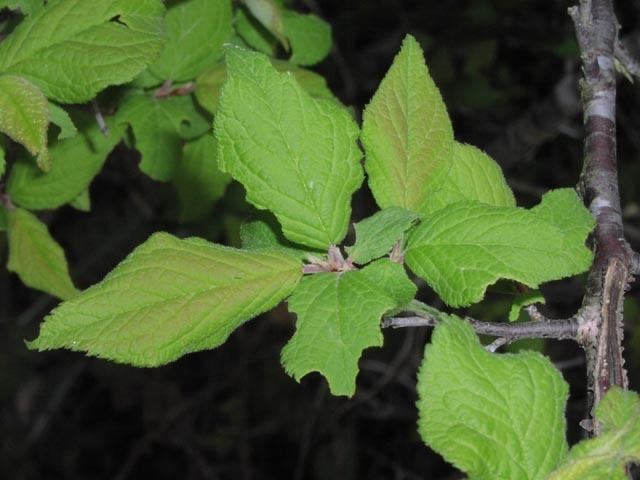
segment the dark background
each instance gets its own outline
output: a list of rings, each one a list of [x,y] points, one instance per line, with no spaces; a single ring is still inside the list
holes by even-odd
[[[415,376],[430,331],[423,329],[386,331],[384,348],[364,352],[356,395],[351,399],[330,396],[324,380],[312,373],[299,384],[283,373],[278,354],[294,330],[294,320],[283,306],[241,327],[221,349],[191,355],[160,369],[134,369],[68,352],[35,353],[27,350],[23,340],[36,337],[40,321],[55,303],[54,299],[26,288],[3,268],[0,277],[0,478],[64,480],[185,479],[446,479],[463,478],[421,442],[416,432]],[[299,1],[299,9],[316,11],[334,26],[335,51],[319,68],[338,97],[359,112],[370,98],[408,32],[416,36],[424,46],[428,66],[446,101],[458,140],[472,143],[490,152],[503,167],[521,206],[534,205],[546,189],[576,185],[581,168],[582,136],[577,77],[579,71],[573,27],[565,9],[572,3],[552,0],[399,1],[395,0]],[[67,207],[43,215],[56,239],[65,247],[75,281],[82,289],[98,281],[152,231],[166,230],[181,236],[198,235],[220,242],[237,244],[238,225],[252,214],[237,184],[231,187],[210,218],[195,225],[180,225],[172,220],[172,188],[149,180],[137,171],[137,155],[122,146],[115,151],[90,189],[94,209],[88,215]],[[623,203],[628,239],[640,251],[640,134],[640,89],[622,78],[619,83],[619,154]],[[567,412],[569,441],[574,444],[582,435],[576,423],[585,415],[585,376],[583,354],[572,342],[532,342],[528,347],[543,349],[559,367],[572,388]],[[640,348],[638,287],[628,294],[626,309],[626,351],[631,387],[640,390]],[[549,316],[560,317],[574,313],[581,301],[584,277],[549,284],[544,288]],[[620,0],[617,5],[622,34],[632,50],[640,51],[640,3]],[[509,298],[496,291],[470,313],[486,321],[506,318]],[[366,216],[376,209],[365,188],[354,197],[355,220]],[[421,289],[421,299],[441,306],[430,291]],[[7,255],[2,238],[0,256]]]

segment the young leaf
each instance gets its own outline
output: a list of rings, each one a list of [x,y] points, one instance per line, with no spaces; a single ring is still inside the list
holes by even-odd
[[[274,56],[278,41],[246,8],[242,7],[236,9],[235,26],[236,30],[241,39],[250,47],[269,56]]]
[[[49,123],[48,103],[46,98],[38,88],[24,78],[14,75],[0,75],[0,130],[17,142],[22,144],[33,156],[37,157],[37,164],[41,169],[46,170],[50,169],[49,154],[47,147],[47,131]]]
[[[189,96],[173,96],[166,98],[157,98],[144,94],[136,94],[126,97],[123,101],[117,116],[118,123],[127,123],[131,125],[135,138],[135,146],[142,156],[139,167],[142,171],[152,178],[159,181],[170,181],[174,176],[180,160],[183,143],[183,139],[191,139],[199,137],[210,128],[210,124],[196,108],[193,99]]]
[[[191,80],[202,71],[216,63],[222,56],[222,46],[230,38],[232,31],[231,0],[188,0],[172,5],[168,10],[165,16],[165,28],[167,40],[159,58],[151,65],[150,70],[154,75],[165,80],[182,81]]]
[[[198,76],[196,83],[194,94],[200,105],[214,115],[217,110],[220,95],[222,87],[226,80],[226,68],[223,61],[216,66]]]
[[[280,9],[274,0],[242,0],[253,17],[259,21],[270,33],[276,37],[286,50],[289,50],[289,45],[284,30],[284,25],[281,14]]]
[[[190,222],[204,217],[210,212],[213,205],[224,193],[226,186],[232,180],[229,176],[219,170],[217,162],[217,142],[212,133],[207,133],[198,139],[185,145],[182,152],[182,158],[179,163],[173,182],[177,192],[179,203],[178,219],[182,222]]]
[[[359,162],[361,153],[357,145],[358,128],[347,111],[334,102],[314,99],[302,89],[291,75],[278,73],[264,55],[231,46],[227,52],[228,79],[222,93],[214,128],[220,147],[220,167],[245,186],[248,200],[260,209],[270,209],[282,224],[284,235],[294,242],[317,248],[325,248],[332,244],[338,244],[346,234],[350,212],[350,198],[363,181],[363,173]]]
[[[0,72],[20,75],[39,87],[47,97],[62,103],[80,103],[88,101],[107,86],[121,84],[131,80],[153,60],[162,47],[162,16],[164,9],[161,0],[106,0],[97,2],[93,0],[52,0],[24,20],[0,45]]]
[[[251,253],[217,245],[198,238],[180,239],[165,233],[156,233],[138,247],[101,282],[86,290],[72,300],[61,304],[44,320],[39,337],[29,345],[40,350],[65,348],[136,366],[156,366],[170,362],[188,353],[213,348],[223,343],[234,330],[247,320],[270,309],[291,293],[302,275],[301,263],[289,256],[275,253]]]
[[[418,215],[399,207],[392,207],[379,211],[370,217],[355,224],[356,240],[355,245],[345,248],[349,255],[356,263],[363,264],[387,254],[398,240],[402,239],[404,234],[418,219]]]
[[[509,311],[508,318],[510,322],[514,322],[519,319],[522,309],[530,305],[538,303],[547,303],[541,292],[537,288],[515,296]]]
[[[74,297],[78,292],[70,277],[67,262],[62,248],[50,235],[46,226],[36,216],[25,210],[17,208],[8,211],[8,227],[9,255],[7,268],[18,275],[25,285],[48,293],[62,299],[68,299]]]
[[[501,355],[489,353],[484,349],[470,326],[456,316],[451,316],[437,326],[432,336],[432,343],[426,347],[424,360],[418,375],[418,388],[419,431],[425,443],[475,480],[514,479],[531,480],[544,478],[565,457],[568,447],[565,437],[565,424],[564,409],[568,394],[568,385],[548,359],[535,352]]]
[[[379,326],[381,317],[387,311],[407,304],[416,293],[416,287],[408,278],[402,266],[384,259],[357,271],[349,271],[342,274],[326,273],[315,274],[305,278],[289,299],[289,309],[298,315],[296,332],[282,352],[282,362],[286,371],[298,381],[309,372],[317,371],[327,379],[332,394],[352,396],[355,392],[359,358],[363,350],[372,346],[381,346],[384,340]]]
[[[369,184],[378,205],[382,208],[397,206],[419,213],[423,212],[430,193],[447,175],[450,165],[454,141],[452,128],[447,111],[439,92],[429,74],[420,44],[409,34],[404,40],[400,51],[364,113],[361,139],[366,153],[365,167],[367,171]]]
[[[330,53],[332,42],[332,37],[331,26],[325,21],[313,14],[301,14],[291,10],[287,10],[282,13],[282,18],[284,25],[284,30],[290,42],[292,51],[289,61],[294,64],[308,66],[313,65],[323,60]]]
[[[572,448],[565,462],[549,476],[547,480],[598,480],[602,479],[623,480],[629,478],[624,470],[627,464],[640,462],[640,400],[635,392],[626,391],[614,386],[604,397],[596,410],[596,418],[602,426],[602,434],[598,437],[582,441]]]
[[[452,162],[449,174],[439,189],[432,192],[427,198],[424,213],[431,213],[459,201],[470,200],[497,206],[515,206],[516,202],[512,192],[506,181],[499,165],[490,157],[482,151],[471,145],[455,142],[452,153]]]
[[[60,140],[71,138],[77,134],[77,129],[67,112],[62,108],[49,101],[48,107],[49,111],[49,121],[59,127],[60,131],[57,138]]]
[[[421,224],[411,233],[405,259],[411,270],[428,282],[447,304],[454,306],[466,306],[481,300],[487,287],[501,278],[514,280],[534,288],[542,283],[578,274],[588,269],[592,260],[592,254],[585,246],[586,235],[593,229],[594,221],[573,190],[566,189],[547,193],[538,207],[530,210],[514,207],[499,207],[473,202],[457,202],[424,218]],[[572,211],[577,215],[564,225],[550,221],[551,212]],[[561,218],[564,213],[556,213]]]
[[[109,118],[105,119],[110,132],[105,137],[92,115],[85,113],[77,113],[73,116],[80,129],[79,133],[72,138],[56,142],[51,148],[52,167],[48,173],[42,173],[25,157],[19,158],[12,168],[8,180],[7,191],[15,203],[26,208],[36,210],[57,208],[71,201],[87,188],[93,179],[100,171],[108,155],[121,140],[124,129]]]

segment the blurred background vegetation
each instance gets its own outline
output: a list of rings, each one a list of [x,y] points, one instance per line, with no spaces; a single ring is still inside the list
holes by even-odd
[[[294,330],[294,319],[282,307],[243,326],[219,349],[190,355],[170,365],[155,369],[134,369],[64,351],[43,354],[27,351],[23,340],[35,338],[40,320],[55,304],[55,299],[24,287],[16,277],[5,270],[0,274],[0,479],[124,480],[129,479],[454,479],[462,476],[421,443],[416,431],[415,377],[430,331],[423,329],[386,331],[384,348],[364,352],[356,395],[350,399],[330,396],[324,380],[312,373],[298,385],[284,373],[279,361],[280,350]],[[576,185],[581,168],[582,128],[578,89],[578,52],[572,24],[565,11],[573,2],[550,0],[401,1],[397,0],[303,0],[294,3],[300,11],[313,11],[332,23],[335,45],[332,55],[317,68],[338,97],[357,112],[368,102],[391,62],[405,33],[412,33],[424,46],[428,65],[447,103],[458,139],[487,150],[501,164],[521,206],[534,205],[546,189]],[[66,207],[43,217],[67,253],[74,281],[83,288],[95,283],[153,231],[164,230],[183,236],[196,235],[231,245],[239,243],[239,225],[256,212],[245,203],[243,189],[234,183],[207,218],[192,225],[175,222],[175,194],[169,185],[154,182],[138,171],[136,152],[119,147],[91,187],[92,211],[88,214]],[[620,78],[618,147],[627,237],[637,252],[640,242],[640,87]],[[530,342],[523,347],[544,350],[560,368],[572,388],[568,411],[569,439],[573,443],[581,437],[577,423],[585,414],[585,372],[582,352],[571,342]],[[625,350],[632,389],[640,390],[640,291],[636,286],[627,297]],[[584,278],[550,283],[544,288],[549,316],[571,315],[581,302]],[[640,1],[618,1],[617,11],[623,38],[631,51],[640,54]],[[483,320],[505,320],[510,301],[497,289],[470,312]],[[357,220],[375,211],[371,195],[365,188],[354,197],[354,213]],[[440,305],[432,293],[423,287],[420,299]]]

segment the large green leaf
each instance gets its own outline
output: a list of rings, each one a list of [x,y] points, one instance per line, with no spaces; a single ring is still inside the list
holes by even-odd
[[[180,160],[184,139],[193,139],[201,135],[210,128],[210,124],[196,108],[192,96],[173,96],[165,98],[158,98],[145,94],[140,93],[127,96],[123,101],[117,116],[119,123],[127,123],[131,125],[135,138],[135,146],[142,156],[139,167],[142,171],[155,180],[168,181],[174,177]]]
[[[515,206],[516,202],[512,192],[505,179],[501,169],[497,163],[485,153],[473,146],[455,142],[452,153],[453,160],[447,177],[442,183],[440,188],[431,193],[427,198],[424,213],[431,213],[455,202],[469,200],[499,206]]]
[[[36,216],[25,210],[17,208],[8,211],[8,227],[9,255],[7,267],[10,271],[17,273],[24,284],[30,287],[41,290],[62,299],[68,299],[76,295],[77,291],[70,277],[67,262],[62,248],[50,235],[46,226]]]
[[[270,309],[291,293],[302,275],[302,264],[291,256],[274,253],[253,253],[216,245],[198,238],[180,239],[165,233],[157,233],[137,248],[101,282],[84,291],[74,299],[59,306],[44,320],[39,337],[29,345],[40,350],[65,348],[137,366],[156,366],[170,362],[188,353],[213,348],[223,343],[234,330],[247,320]]]
[[[108,155],[120,141],[124,130],[110,118],[106,118],[109,131],[108,135],[103,134],[93,116],[86,113],[76,113],[74,118],[80,130],[76,136],[53,144],[51,148],[52,167],[49,172],[43,173],[23,156],[13,165],[8,181],[7,189],[13,201],[23,207],[36,210],[57,208],[71,201],[87,188],[93,179],[100,171]]]
[[[289,309],[298,316],[295,334],[282,351],[282,362],[287,372],[298,381],[309,372],[317,371],[327,378],[331,392],[335,395],[351,395],[355,393],[359,359],[363,350],[372,346],[381,346],[384,340],[379,326],[381,317],[387,311],[407,304],[415,294],[416,288],[406,275],[402,266],[385,259],[371,264],[362,270],[346,272],[342,274],[328,273],[315,274],[305,278],[289,299]]]
[[[278,251],[292,255],[302,260],[306,260],[311,253],[317,254],[319,252],[313,252],[291,242],[284,238],[275,219],[267,217],[266,219],[255,220],[243,223],[240,227],[239,232],[242,248],[253,251]]]
[[[285,236],[295,242],[319,248],[339,243],[346,234],[350,212],[351,195],[361,185],[363,174],[360,164],[361,153],[357,145],[358,128],[347,111],[334,102],[314,99],[300,87],[291,74],[279,74],[264,55],[231,46],[227,53],[228,80],[223,90],[214,125],[215,133],[220,145],[220,166],[246,187],[248,200],[259,208],[271,210],[281,223]]]
[[[24,78],[14,75],[0,75],[0,132],[5,133],[15,141],[22,144],[32,155],[37,157],[37,163],[44,170],[50,169],[49,153],[47,147],[47,132],[49,121],[48,101],[40,89]]]
[[[410,234],[406,257],[407,263],[412,270],[431,285],[445,302],[452,306],[464,306],[481,300],[487,287],[501,278],[514,280],[535,288],[541,283],[574,275],[587,270],[592,260],[592,254],[585,246],[586,237],[593,228],[595,222],[572,189],[563,189],[548,193],[544,196],[540,205],[530,210],[514,207],[498,207],[475,202],[458,202],[423,218],[422,223]],[[572,212],[576,215],[564,224],[552,220],[553,215],[564,218],[564,212]]]
[[[210,212],[213,205],[224,193],[225,189],[231,178],[219,170],[217,162],[217,143],[212,133],[208,133],[194,141],[188,143],[184,146],[181,159],[173,182],[178,195],[178,219],[183,222],[190,222],[204,217]]]
[[[491,354],[484,349],[470,326],[457,317],[452,316],[445,319],[434,331],[431,344],[426,347],[424,361],[418,375],[418,387],[419,431],[425,443],[474,480],[516,479],[521,480],[543,479],[565,457],[568,447],[565,437],[564,409],[568,394],[568,386],[549,360],[536,352],[527,352],[515,354]]]
[[[298,65],[313,65],[321,61],[329,54],[332,44],[332,37],[331,26],[325,21],[313,14],[302,14],[289,10],[285,10],[282,14],[285,33],[290,42],[292,52],[289,61]]]
[[[215,114],[217,110],[220,95],[222,87],[226,80],[226,68],[223,61],[215,67],[203,73],[197,78],[196,83],[195,95],[199,103],[210,112]],[[300,86],[312,96],[316,98],[338,101],[329,88],[324,77],[312,71],[297,66],[291,63],[277,60],[272,60],[274,67],[281,72],[291,72]]]
[[[624,470],[627,464],[640,462],[640,399],[636,393],[613,387],[604,397],[596,409],[596,417],[602,428],[602,434],[595,438],[582,441],[572,448],[565,462],[549,476],[547,480],[625,480],[629,478]]]
[[[222,46],[230,38],[232,31],[231,0],[187,0],[172,5],[168,10],[165,16],[165,28],[167,36],[167,40],[160,56],[150,67],[151,73],[160,78],[176,81],[190,80],[207,68],[215,64],[222,56]]]
[[[355,224],[356,240],[355,245],[345,248],[349,255],[356,263],[363,264],[387,254],[398,240],[402,239],[406,231],[420,218],[414,213],[399,207],[391,207],[380,211],[370,217]]]
[[[369,177],[368,181],[376,201],[381,208],[397,206],[420,213],[424,210],[430,193],[446,176],[450,166],[454,141],[452,128],[447,111],[439,92],[429,74],[420,45],[413,37],[407,36],[404,40],[401,50],[363,114],[362,141],[366,155],[365,167]]]
[[[161,0],[52,0],[24,20],[0,46],[0,72],[21,75],[39,87],[47,97],[63,103],[80,103],[89,100],[107,86],[121,84],[131,80],[153,60],[162,47],[162,16],[164,9]]]

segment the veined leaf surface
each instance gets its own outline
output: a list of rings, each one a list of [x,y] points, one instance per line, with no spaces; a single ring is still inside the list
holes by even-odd
[[[38,338],[29,346],[42,350],[65,348],[137,366],[156,366],[170,362],[188,353],[213,348],[223,343],[235,328],[251,318],[270,309],[290,294],[302,275],[302,264],[290,256],[281,254],[247,252],[214,244],[198,238],[180,239],[165,233],[156,233],[138,247],[101,282],[86,290],[72,300],[61,304],[45,319]]]
[[[294,242],[318,248],[325,248],[332,244],[338,244],[345,236],[351,211],[350,204],[351,196],[364,179],[360,161],[361,153],[357,145],[358,128],[347,111],[334,102],[314,99],[300,87],[291,74],[277,72],[266,56],[231,46],[227,53],[228,80],[224,87],[213,127],[220,146],[219,166],[246,187],[248,200],[260,209],[270,209],[282,225],[285,236]]]

